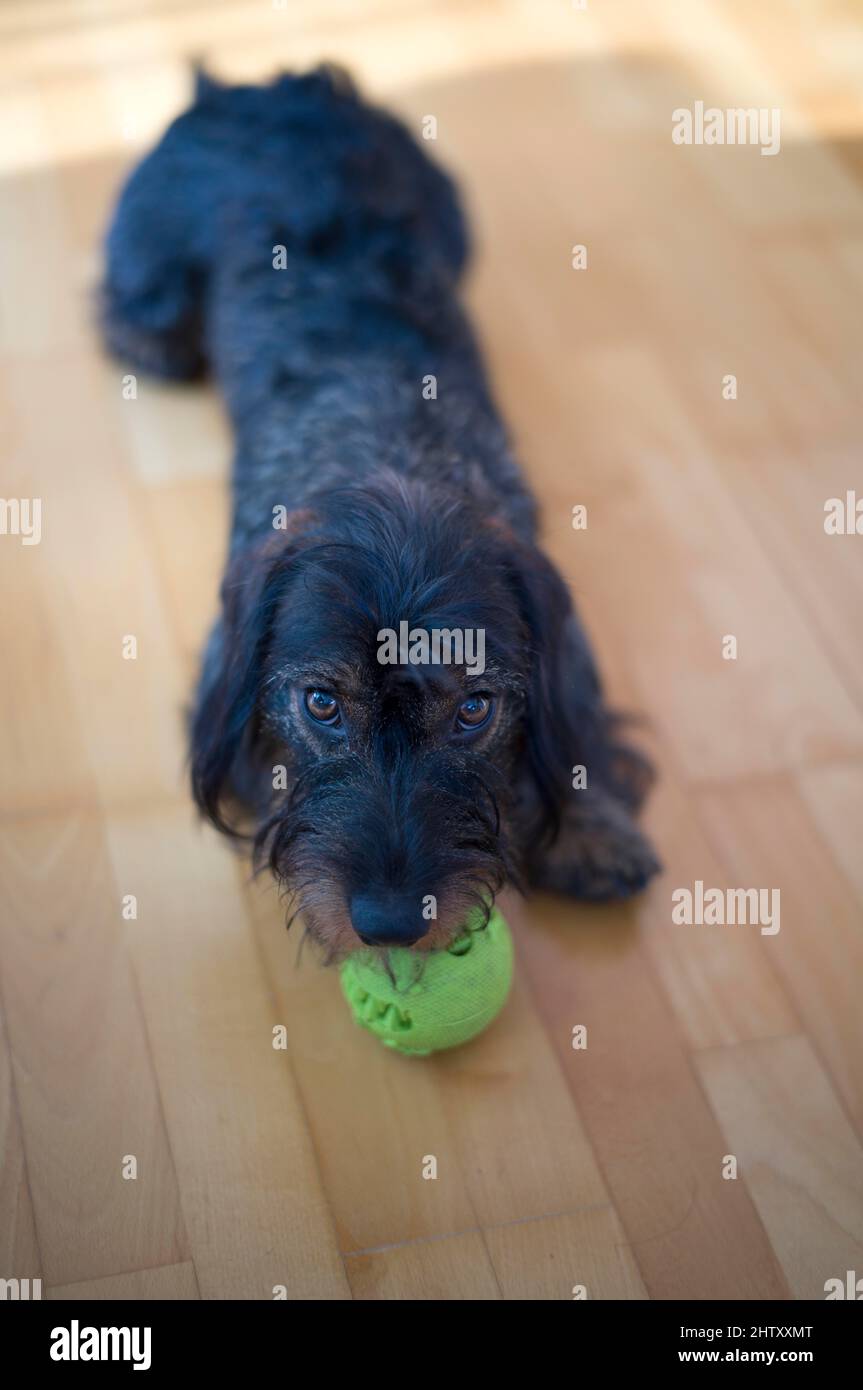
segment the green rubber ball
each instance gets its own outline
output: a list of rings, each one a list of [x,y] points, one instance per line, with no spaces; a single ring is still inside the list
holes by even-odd
[[[463,1044],[484,1030],[501,1010],[509,993],[513,970],[513,943],[505,918],[495,908],[483,930],[470,926],[445,950],[424,954],[401,948],[390,949],[388,958],[394,981],[390,979],[378,954],[371,952],[356,952],[341,966],[340,976],[342,988],[356,1022],[374,1034],[383,1044],[407,1055],[421,1056]]]

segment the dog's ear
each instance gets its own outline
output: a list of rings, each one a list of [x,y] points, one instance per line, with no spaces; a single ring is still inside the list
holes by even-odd
[[[252,783],[249,767],[244,778],[242,764],[251,762],[257,733],[258,699],[263,664],[270,644],[274,617],[286,583],[303,547],[297,537],[303,526],[301,514],[294,513],[289,527],[278,531],[257,546],[237,553],[228,568],[221,589],[222,613],[213,630],[205,652],[191,727],[191,776],[193,795],[200,809],[217,828],[230,835],[237,832],[225,815],[224,802],[229,796],[243,802],[243,783]]]
[[[578,747],[584,743],[585,725],[593,720],[595,708],[601,699],[597,676],[585,641],[574,614],[566,586],[552,563],[534,546],[514,541],[509,550],[510,572],[530,653],[530,669],[524,720],[524,796],[537,823],[533,829],[541,840],[554,839],[559,828],[561,813]]]
[[[552,563],[534,546],[516,542],[510,548],[511,573],[532,657],[524,722],[523,797],[536,839],[546,843],[556,837],[565,805],[571,800],[573,768],[584,765],[589,785],[601,787],[634,810],[641,801],[651,777],[649,763],[618,738],[621,720],[607,706],[588,640],[573,607],[567,587]]]

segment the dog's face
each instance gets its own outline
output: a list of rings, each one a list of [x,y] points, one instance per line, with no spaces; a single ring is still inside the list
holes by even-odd
[[[468,910],[487,902],[519,868],[513,822],[526,795],[538,835],[550,820],[568,765],[566,720],[556,674],[569,606],[563,584],[545,558],[466,505],[439,502],[432,491],[391,481],[327,496],[261,547],[239,554],[223,587],[224,613],[205,666],[193,733],[193,782],[200,805],[223,830],[229,828],[223,804],[233,797],[254,813],[256,851],[291,892],[311,934],[334,960],[362,944],[438,947],[457,934]]]

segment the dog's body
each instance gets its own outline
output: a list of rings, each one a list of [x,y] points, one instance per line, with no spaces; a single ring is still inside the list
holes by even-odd
[[[109,347],[136,366],[176,380],[213,372],[226,399],[236,436],[233,522],[221,614],[205,656],[192,727],[192,778],[198,804],[220,828],[236,834],[229,806],[254,823],[257,851],[296,896],[313,935],[334,959],[359,943],[439,945],[449,939],[473,902],[488,902],[506,880],[593,899],[628,895],[644,885],[657,863],[632,819],[650,777],[644,760],[619,742],[563,582],[536,547],[536,512],[489,394],[477,347],[455,296],[468,242],[453,187],[394,119],[362,103],[343,74],[324,70],[258,88],[226,88],[201,77],[196,102],[131,177],[109,236],[102,322]],[[381,664],[379,634],[405,623],[413,630],[482,632],[486,666]],[[572,789],[574,766],[586,767],[587,788]]]

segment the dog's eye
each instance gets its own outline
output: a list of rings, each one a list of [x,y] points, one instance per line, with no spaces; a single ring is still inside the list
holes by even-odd
[[[478,729],[488,721],[493,705],[490,697],[482,694],[473,694],[463,701],[458,708],[456,722],[459,728],[466,731],[472,731]]]
[[[334,696],[329,692],[317,689],[308,689],[305,694],[305,705],[309,714],[315,722],[331,726],[337,725],[340,721],[340,710],[338,702]]]

